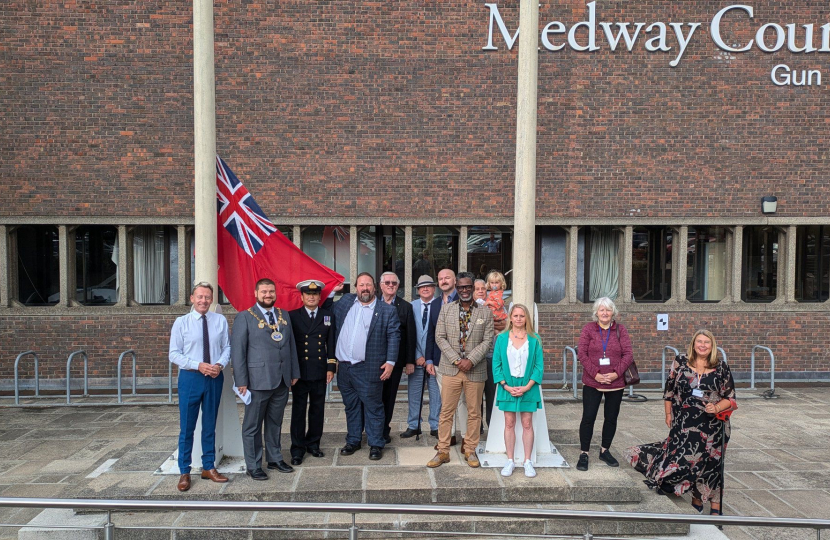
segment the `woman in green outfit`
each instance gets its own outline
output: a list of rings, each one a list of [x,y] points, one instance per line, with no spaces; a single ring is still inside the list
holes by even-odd
[[[534,411],[543,408],[540,386],[543,375],[543,349],[538,335],[535,331],[528,309],[523,304],[514,304],[510,310],[508,326],[504,332],[498,335],[495,342],[492,362],[494,379],[498,384],[496,404],[500,410],[504,412],[505,426],[504,436],[508,462],[501,472],[502,476],[510,476],[515,468],[514,457],[516,413],[520,414],[523,429],[522,438],[524,449],[524,468],[526,477],[535,477],[536,473],[531,460],[534,441],[532,419]]]

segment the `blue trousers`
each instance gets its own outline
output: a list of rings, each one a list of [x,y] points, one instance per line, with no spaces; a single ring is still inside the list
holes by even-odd
[[[383,430],[385,421],[385,412],[382,400],[383,381],[380,380],[380,371],[369,373],[365,361],[353,365],[348,362],[340,362],[338,366],[337,383],[345,405],[347,428],[346,443],[358,446],[362,440],[362,434],[365,428],[369,446],[384,448]]]
[[[180,474],[188,474],[191,470],[191,456],[193,447],[194,433],[200,409],[202,413],[202,428],[201,432],[202,454],[202,470],[210,470],[215,468],[215,439],[216,421],[218,413],[224,378],[223,372],[214,379],[199,372],[179,369],[178,377],[178,391],[180,415],[180,428],[178,465],[180,470]]]
[[[408,376],[408,428],[415,430],[420,429],[422,420],[419,416],[422,396],[424,379],[426,374],[424,366],[415,366],[414,374]],[[441,397],[436,377],[429,375],[427,386],[429,398],[429,411],[428,422],[431,430],[437,430],[441,406]]]

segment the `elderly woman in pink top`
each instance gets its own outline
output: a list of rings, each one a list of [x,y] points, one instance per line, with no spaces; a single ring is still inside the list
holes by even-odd
[[[583,368],[583,414],[580,426],[580,438],[581,452],[577,465],[577,470],[588,471],[590,445],[594,426],[600,405],[604,397],[604,418],[599,459],[612,467],[618,467],[619,463],[609,451],[616,429],[617,421],[624,390],[624,373],[633,361],[632,347],[627,330],[614,320],[617,310],[611,298],[603,297],[596,300],[593,307],[593,322],[585,325],[582,330],[578,346],[578,358]]]

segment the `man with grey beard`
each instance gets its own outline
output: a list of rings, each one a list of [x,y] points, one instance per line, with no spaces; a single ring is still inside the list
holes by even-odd
[[[338,361],[338,384],[345,406],[347,425],[346,445],[339,451],[342,456],[352,455],[361,448],[362,434],[365,428],[370,448],[369,460],[381,460],[385,443],[383,433],[385,414],[382,398],[384,381],[388,380],[397,361],[400,341],[400,325],[395,307],[378,299],[375,292],[375,281],[370,273],[360,273],[355,283],[356,294],[346,294],[333,305],[336,344],[335,355]]]

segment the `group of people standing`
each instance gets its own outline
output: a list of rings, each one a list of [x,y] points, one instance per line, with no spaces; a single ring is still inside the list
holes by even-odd
[[[378,287],[371,273],[359,274],[353,292],[321,303],[322,282],[307,280],[297,284],[304,306],[286,313],[275,305],[276,287],[270,278],[257,281],[254,306],[236,315],[230,339],[226,318],[209,310],[213,297],[212,285],[199,282],[191,293],[192,312],[177,319],[171,332],[170,360],[179,366],[180,439],[179,444],[180,491],[189,490],[193,435],[200,407],[202,412],[202,477],[219,483],[229,480],[215,469],[215,425],[223,381],[223,369],[230,361],[234,369],[234,381],[245,404],[242,433],[247,474],[256,481],[269,478],[262,467],[289,474],[306,456],[325,457],[320,445],[323,428],[326,387],[336,373],[346,412],[347,432],[341,456],[359,452],[365,431],[371,460],[382,460],[384,446],[391,442],[391,421],[402,373],[408,376],[408,425],[401,438],[420,436],[425,392],[428,396],[430,435],[438,439],[429,467],[435,468],[450,461],[449,447],[456,444],[456,423],[461,431],[461,453],[469,467],[480,467],[476,452],[482,430],[482,411],[489,425],[493,407],[504,413],[504,439],[509,461],[500,474],[510,477],[515,467],[516,422],[521,421],[525,476],[536,477],[531,457],[534,440],[532,414],[542,408],[543,350],[530,310],[522,304],[504,304],[505,276],[493,271],[482,281],[469,272],[439,271],[436,282],[426,274],[417,281],[418,298],[410,303],[398,296],[399,278],[393,271],[381,274]],[[729,436],[728,412],[736,408],[734,385],[728,366],[718,359],[716,341],[709,331],[697,331],[686,354],[676,357],[666,384],[664,399],[669,436],[665,441],[627,449],[625,457],[659,493],[679,495],[691,489],[695,508],[702,511],[703,503],[710,500],[712,513],[720,513],[723,451]],[[593,321],[582,328],[577,353],[583,369],[583,414],[579,429],[581,450],[576,469],[588,471],[590,446],[598,410],[604,399],[604,414],[599,459],[614,468],[620,464],[610,452],[624,391],[624,374],[634,359],[628,330],[614,319],[618,312],[611,298],[600,298],[594,303]],[[289,390],[293,396],[291,419],[291,466],[282,459],[280,432]]]

